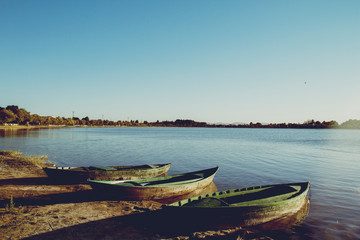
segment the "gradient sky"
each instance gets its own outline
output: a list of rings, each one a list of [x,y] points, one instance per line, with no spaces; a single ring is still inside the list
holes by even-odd
[[[341,123],[349,119],[360,119],[360,1],[305,0],[299,1],[229,1],[210,0],[186,1],[182,0],[166,1],[151,0],[147,1],[98,1],[0,0],[0,106],[17,105],[32,113],[47,116],[71,117],[74,110],[76,117],[94,119],[154,121],[185,119],[215,123],[251,122],[274,123],[288,122],[299,123],[312,119],[323,121],[335,120]]]

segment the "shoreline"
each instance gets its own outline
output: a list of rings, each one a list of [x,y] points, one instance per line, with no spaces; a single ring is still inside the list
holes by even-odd
[[[14,130],[31,129],[55,128],[69,127],[70,126],[60,125],[37,125],[39,126],[31,125],[28,126],[24,125],[0,125],[0,130]]]

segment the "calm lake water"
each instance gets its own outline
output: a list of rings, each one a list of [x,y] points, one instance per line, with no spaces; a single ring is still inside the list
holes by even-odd
[[[221,168],[213,180],[219,190],[259,185],[306,181],[311,181],[310,212],[302,223],[279,230],[274,229],[266,234],[277,239],[360,239],[360,130],[311,130],[289,129],[226,129],[188,128],[64,128],[60,129],[24,130],[11,131],[0,130],[0,150],[20,150],[26,155],[37,154],[47,154],[49,160],[61,166],[115,165],[125,165],[149,163],[172,163],[169,174],[180,173],[218,166]]]

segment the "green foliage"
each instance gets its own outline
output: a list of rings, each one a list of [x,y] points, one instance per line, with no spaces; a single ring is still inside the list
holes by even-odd
[[[1,150],[0,153],[0,155],[14,159],[16,159],[27,162],[40,167],[44,167],[51,162],[48,161],[48,156],[46,155],[36,155],[24,156],[22,152],[18,151],[6,150]]]
[[[15,114],[18,114],[19,110],[19,107],[15,105],[10,105],[5,108],[10,111],[11,111]]]
[[[23,153],[19,151],[7,150],[2,150],[1,152],[0,150],[0,155],[12,158],[21,158],[23,155]]]
[[[16,116],[12,111],[2,108],[0,111],[0,123],[11,123],[15,121],[16,121]]]
[[[20,124],[27,124],[25,123],[30,122],[30,113],[28,112],[24,109],[19,109],[16,115],[17,115],[17,122]]]

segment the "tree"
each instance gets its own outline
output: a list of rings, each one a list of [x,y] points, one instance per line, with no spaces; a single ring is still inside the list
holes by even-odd
[[[31,114],[24,109],[22,108],[20,109],[19,109],[16,115],[17,115],[17,122],[20,124],[27,124],[25,123],[30,122],[30,118]]]
[[[30,124],[36,125],[40,125],[41,123],[41,117],[39,115],[35,114],[33,114],[32,116],[31,114],[30,120]]]
[[[19,107],[15,105],[9,105],[11,106],[7,106],[6,109],[11,111],[15,114],[17,114],[19,110]]]
[[[62,118],[58,116],[59,117],[54,118],[53,120],[53,124],[58,125],[63,125],[64,123],[64,122],[63,118]]]
[[[83,117],[82,120],[83,125],[89,125],[90,121],[89,117],[87,115],[84,119]]]
[[[324,121],[320,124],[324,127],[322,128],[336,128],[340,125],[335,121],[333,120],[328,122]]]
[[[11,111],[3,108],[3,109],[0,110],[0,122],[3,123],[10,123],[15,121],[16,119],[16,115]]]

